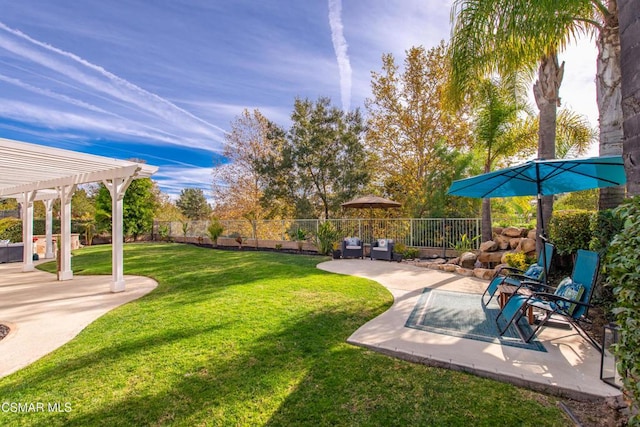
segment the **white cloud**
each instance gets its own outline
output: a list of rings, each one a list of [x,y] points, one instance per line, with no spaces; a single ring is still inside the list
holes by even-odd
[[[341,0],[328,0],[329,10],[329,21],[331,29],[332,41],[339,69],[342,107],[346,111],[350,111],[351,93],[351,78],[352,72],[348,52],[348,45],[343,33],[342,12],[342,4]]]
[[[0,48],[12,54],[18,61],[27,61],[31,67],[42,67],[44,73],[55,76],[59,80],[58,87],[99,98],[119,113],[108,113],[103,119],[103,125],[97,127],[108,128],[113,126],[112,115],[130,117],[130,125],[120,129],[127,129],[127,135],[141,135],[148,134],[153,140],[153,135],[148,133],[149,128],[167,128],[172,130],[158,132],[159,141],[180,145],[186,144],[206,149],[212,149],[211,141],[221,142],[223,129],[198,117],[155,94],[149,92],[75,55],[34,39],[20,31],[12,29],[0,22]],[[55,99],[87,110],[87,105],[81,105],[71,97],[58,94]],[[33,91],[35,86],[23,82],[19,84],[17,80],[5,76],[5,82],[21,86]],[[67,122],[67,126],[82,126],[86,122],[82,120]],[[141,129],[137,131],[130,129],[136,122]],[[162,124],[162,126],[148,126],[148,122]],[[52,90],[46,96],[53,96]],[[37,76],[39,72],[35,71],[32,75]],[[52,84],[52,79],[48,78],[48,82]],[[173,136],[168,138],[162,134]]]
[[[158,171],[153,177],[163,189],[163,191],[169,195],[175,200],[183,189],[188,188],[199,188],[203,190],[207,199],[211,198],[212,168],[183,167],[163,166]]]

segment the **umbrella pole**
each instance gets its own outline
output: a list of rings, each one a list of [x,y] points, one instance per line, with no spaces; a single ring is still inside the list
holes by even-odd
[[[545,246],[544,245],[547,240],[543,215],[542,198],[542,194],[538,193],[537,198],[537,208],[538,214],[537,223],[539,223],[541,232],[536,239],[536,246],[538,251],[542,251],[543,257],[543,283],[547,285],[547,276],[546,269],[547,263]]]

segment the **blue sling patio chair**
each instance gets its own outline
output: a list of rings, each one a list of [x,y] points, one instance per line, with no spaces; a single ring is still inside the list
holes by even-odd
[[[597,252],[578,250],[572,276],[562,279],[554,293],[542,292],[533,292],[528,295],[522,294],[514,294],[499,313],[496,318],[496,322],[500,335],[504,334],[512,323],[524,342],[529,342],[548,321],[553,316],[558,317],[572,325],[580,335],[587,339],[599,350],[601,349],[599,344],[592,339],[581,327],[580,322],[583,322],[590,306],[590,301],[598,276],[600,264],[600,258]],[[544,314],[534,329],[528,334],[523,331],[519,324],[519,320],[527,311],[530,306]],[[501,326],[502,321],[506,326]]]
[[[505,266],[499,269],[494,276],[485,290],[482,296],[483,305],[487,305],[495,295],[500,285],[507,284],[519,287],[526,281],[526,286],[540,290],[534,285],[537,283],[545,284],[549,273],[555,248],[553,244],[546,242],[544,244],[544,252],[540,251],[538,259],[536,263],[531,265],[527,270],[523,270],[512,267]],[[488,300],[484,301],[487,295],[489,295]]]

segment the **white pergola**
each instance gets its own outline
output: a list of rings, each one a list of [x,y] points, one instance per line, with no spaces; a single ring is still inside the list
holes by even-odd
[[[102,182],[109,189],[112,199],[112,275],[111,292],[120,292],[126,290],[123,271],[123,198],[127,188],[133,179],[149,177],[157,171],[157,167],[141,163],[120,160],[0,138],[0,198],[15,198],[21,204],[24,248],[23,263],[23,272],[34,270],[32,241],[33,237],[33,201],[42,200],[46,208],[46,258],[53,257],[52,234],[52,206],[55,199],[61,199],[60,270],[58,276],[58,280],[69,280],[73,278],[71,266],[71,198],[77,186],[84,183]]]

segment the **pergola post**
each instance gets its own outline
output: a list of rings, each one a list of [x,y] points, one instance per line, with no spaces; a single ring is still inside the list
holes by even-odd
[[[23,266],[22,271],[25,272],[34,271],[35,269],[33,262],[33,218],[34,208],[33,203],[37,191],[25,191],[20,202],[22,206],[22,217],[23,239]]]
[[[112,198],[112,273],[111,292],[121,292],[125,290],[125,286],[123,260],[123,242],[124,238],[123,229],[123,199],[126,191],[134,176],[114,178],[111,180],[104,180],[103,182],[110,193]]]
[[[157,171],[159,167],[147,165],[142,162],[120,160],[0,138],[0,171],[0,198],[14,198],[24,203],[24,269],[33,269],[33,200],[61,199],[61,226],[58,280],[68,280],[73,278],[71,267],[71,198],[77,185],[95,182],[104,182],[112,195],[113,205],[113,282],[110,289],[115,292],[124,291],[123,256],[123,196],[132,179],[149,178]],[[55,249],[52,245],[51,205],[46,202],[47,210],[47,242],[46,257],[53,257]]]
[[[61,220],[60,247],[59,253],[58,255],[60,259],[60,270],[58,273],[58,280],[63,281],[73,279],[73,272],[71,268],[71,199],[77,185],[66,185],[64,186],[58,187],[58,194],[61,201],[61,208],[60,212]]]
[[[54,258],[53,243],[53,236],[52,232],[53,226],[53,199],[43,200],[46,210],[45,233],[46,238],[45,247],[45,254],[44,258],[49,259]]]

